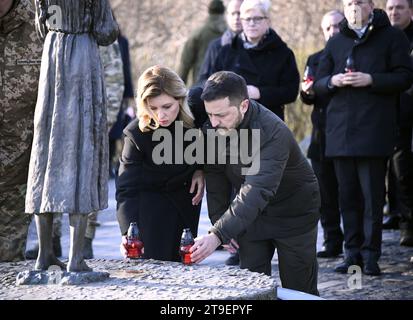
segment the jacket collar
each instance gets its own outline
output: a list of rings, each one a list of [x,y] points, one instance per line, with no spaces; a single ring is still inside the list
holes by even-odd
[[[270,28],[259,44],[253,48],[247,50],[253,50],[258,51],[272,49],[276,49],[280,47],[286,47],[285,43],[274,30]],[[241,33],[234,38],[232,43],[232,47],[237,49],[242,48],[244,47],[243,42],[244,42],[243,37],[243,33]]]
[[[224,46],[232,43],[233,39],[238,35],[229,29],[227,29],[224,33],[221,38],[221,46]]]
[[[250,99],[249,102],[249,107],[247,111],[244,116],[244,118],[241,123],[237,129],[246,129],[250,127],[250,123],[253,116],[256,112],[257,104],[255,101]]]
[[[371,22],[367,25],[367,29],[362,38],[363,39],[367,38],[369,35],[377,30],[381,29],[385,27],[391,26],[390,21],[387,15],[383,10],[379,9],[374,9],[373,12],[373,18]],[[355,31],[350,28],[349,27],[347,19],[344,19],[340,24],[340,32],[349,37],[354,39],[358,39],[358,37]]]
[[[20,26],[24,23],[34,20],[34,14],[33,9],[30,4],[29,0],[15,0],[12,9],[2,18],[0,18],[0,34],[7,34],[14,30]]]

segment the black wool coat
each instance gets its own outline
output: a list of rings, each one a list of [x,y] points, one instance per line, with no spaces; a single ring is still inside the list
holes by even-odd
[[[256,101],[251,101],[248,111],[238,129],[250,132],[254,130],[259,132],[259,142],[251,137],[250,146],[254,145],[260,152],[251,152],[255,155],[253,162],[259,163],[258,171],[250,175],[243,175],[242,169],[251,168],[251,163],[244,164],[240,160],[236,164],[232,163],[231,153],[226,154],[226,164],[205,164],[208,209],[210,220],[214,225],[211,230],[225,243],[240,236],[244,236],[250,240],[262,240],[286,238],[301,235],[312,230],[317,225],[319,218],[320,199],[318,181],[309,163],[301,151],[291,132],[282,120]],[[208,120],[203,127],[204,133],[212,127]],[[237,191],[234,199],[232,189]]]
[[[245,49],[241,35],[236,36],[230,44],[222,47],[213,65],[211,72],[214,73],[218,71],[232,71],[244,77],[248,85],[256,86],[260,91],[262,97],[257,101],[265,106],[281,118],[284,119],[284,105],[295,101],[298,95],[300,78],[294,54],[277,34],[274,30],[269,29],[269,32],[257,47],[250,49]]]
[[[409,90],[401,94],[400,101],[400,111],[398,121],[400,127],[405,128],[409,128],[413,126],[413,86]],[[403,30],[409,40],[410,46],[410,51],[413,55],[413,22],[411,22],[407,28]]]
[[[194,207],[191,201],[195,194],[189,193],[193,174],[198,169],[202,169],[200,165],[178,164],[173,157],[173,164],[156,164],[153,160],[152,154],[154,149],[160,142],[152,140],[154,131],[146,132],[141,132],[139,128],[139,120],[134,120],[124,130],[125,135],[123,152],[120,162],[119,175],[116,182],[117,216],[122,235],[126,235],[130,222],[137,222],[145,248],[145,257],[160,260],[179,261],[178,252],[181,234],[184,228],[190,228],[194,237],[196,238],[200,213],[200,205]],[[173,124],[167,129],[173,137],[172,146],[175,146],[176,132]],[[184,148],[192,142],[185,142]]]
[[[311,120],[313,126],[311,138],[311,142],[309,147],[307,157],[310,159],[320,161],[325,159],[325,144],[326,114],[326,110],[331,98],[331,94],[323,95],[308,95],[302,91],[300,91],[300,98],[305,104],[314,106],[311,116]],[[308,66],[312,71],[314,77],[317,72],[323,51],[320,51],[308,57],[306,66]]]
[[[409,52],[409,42],[403,32],[391,26],[388,17],[384,11],[375,8],[373,20],[361,40],[354,31],[349,28],[346,19],[340,24],[340,33],[329,40],[325,49],[318,71],[314,88],[317,95],[332,93],[332,98],[327,110],[326,147],[326,157],[386,157],[392,154],[395,143],[397,108],[399,101],[400,93],[409,88],[413,81],[413,72]],[[356,71],[371,74],[374,83],[368,87],[361,88],[347,87],[330,89],[328,85],[332,76],[339,73],[344,73],[346,61],[349,55],[353,55]]]

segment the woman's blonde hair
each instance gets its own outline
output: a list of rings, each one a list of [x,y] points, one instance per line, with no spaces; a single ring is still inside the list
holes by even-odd
[[[162,94],[166,94],[174,98],[179,101],[179,107],[178,120],[182,121],[185,128],[194,128],[194,117],[188,105],[187,98],[188,91],[182,79],[172,70],[166,67],[158,66],[152,66],[143,72],[138,81],[138,87],[136,99],[137,107],[137,116],[139,120],[139,127],[142,132],[145,132],[159,128],[159,122],[156,115],[148,106],[148,99],[156,97]]]

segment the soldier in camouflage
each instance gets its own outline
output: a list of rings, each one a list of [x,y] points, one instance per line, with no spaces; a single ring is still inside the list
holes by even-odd
[[[122,103],[124,88],[124,83],[123,64],[118,41],[116,40],[112,45],[104,47],[100,47],[100,52],[102,64],[103,64],[107,99],[107,115],[108,131],[110,130],[115,122]]]
[[[221,37],[227,27],[224,15],[225,11],[225,6],[221,0],[211,0],[208,6],[208,11],[209,15],[207,21],[199,28],[193,32],[185,43],[182,53],[178,73],[182,80],[189,86],[196,85],[199,74],[209,43],[213,40]]]
[[[42,50],[42,43],[36,34],[34,23],[34,9],[30,0],[0,0],[0,262],[23,260],[28,228],[32,216],[24,214],[26,186],[33,132],[33,119],[36,102]]]

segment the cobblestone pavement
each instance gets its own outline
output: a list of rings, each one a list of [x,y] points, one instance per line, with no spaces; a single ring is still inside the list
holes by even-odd
[[[342,257],[338,259],[318,259],[319,265],[319,276],[318,287],[321,297],[331,300],[413,300],[413,263],[410,262],[410,257],[413,256],[413,249],[399,246],[399,231],[383,231],[382,257],[379,262],[382,272],[381,276],[375,277],[362,275],[338,274],[333,271],[335,266],[342,261]],[[276,263],[274,263],[273,273],[277,273],[277,281],[279,281],[277,267]],[[352,280],[356,278],[360,279],[359,289]]]
[[[413,254],[413,249],[399,246],[398,241],[400,236],[398,231],[383,231],[383,253],[379,263],[383,272],[382,276],[376,277],[352,275],[343,275],[335,273],[332,269],[343,259],[319,259],[319,291],[322,298],[334,300],[413,300],[413,263],[409,262]],[[114,184],[111,180],[110,187],[110,198],[109,209],[100,213],[98,219],[101,224],[96,233],[96,238],[93,243],[94,251],[96,259],[89,262],[96,269],[104,270],[121,258],[119,251],[120,236],[115,211],[116,204],[114,198]],[[36,293],[36,287],[26,288],[26,293],[18,297],[9,295],[12,291],[17,273],[32,267],[33,261],[17,264],[0,264],[0,300],[13,298],[24,299],[33,299],[32,293]],[[225,251],[217,251],[203,262],[202,266],[222,266],[228,255]],[[64,216],[62,234],[63,260],[67,259],[69,246],[68,233],[68,217]],[[200,235],[207,233],[210,226],[206,209],[205,200],[203,204],[199,231]],[[277,255],[275,255],[273,261],[273,276],[277,283],[281,283],[279,277]],[[35,244],[36,238],[35,227],[31,226],[28,239],[28,249]],[[317,246],[320,250],[322,243],[322,231],[320,227]],[[353,279],[360,279],[356,284],[361,285],[359,290],[354,284]],[[36,299],[48,299],[47,295],[36,296]],[[71,296],[79,299],[84,299],[84,294]],[[65,299],[67,295],[61,295],[54,298]],[[110,299],[110,293],[105,297]],[[73,289],[68,289],[67,294]]]

